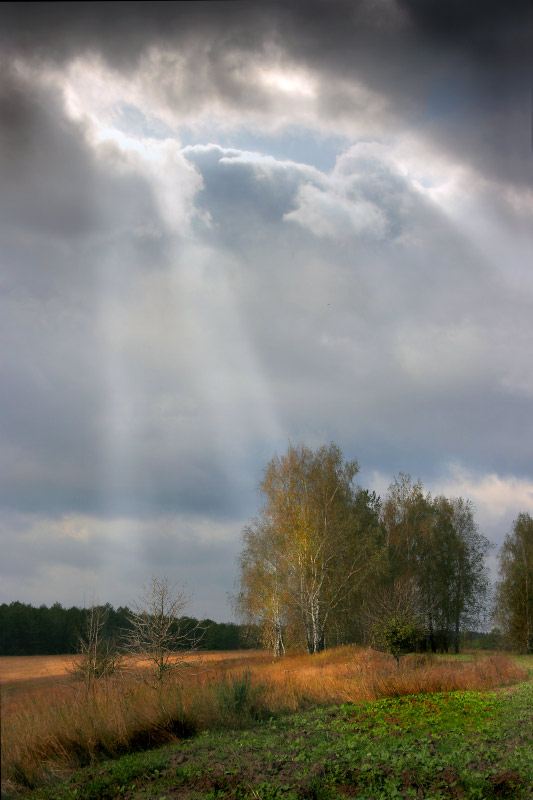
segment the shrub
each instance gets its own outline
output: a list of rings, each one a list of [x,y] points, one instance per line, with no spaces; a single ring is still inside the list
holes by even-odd
[[[379,650],[382,650],[393,655],[399,668],[399,657],[415,650],[421,637],[421,632],[418,626],[410,619],[400,614],[396,614],[387,617],[380,622],[375,624],[372,633],[372,646]]]
[[[229,681],[225,678],[215,689],[221,716],[223,722],[238,725],[243,725],[250,721],[259,719],[264,716],[266,707],[264,702],[265,688],[262,684],[252,684],[251,672],[247,670],[239,676],[231,676]]]

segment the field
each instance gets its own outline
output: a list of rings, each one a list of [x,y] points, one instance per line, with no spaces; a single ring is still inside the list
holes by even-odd
[[[70,682],[74,657],[69,655],[50,655],[48,656],[0,656],[0,682],[4,700],[20,692],[27,693],[29,689],[52,687]],[[205,664],[215,661],[231,662],[237,660],[242,665],[247,658],[257,655],[254,651],[230,651],[222,653],[204,653],[200,656],[191,656],[191,662],[200,661]]]
[[[66,659],[45,662],[43,658],[0,659],[2,686],[2,771],[5,797],[99,800],[144,798],[206,800],[213,798],[376,798],[531,798],[533,781],[533,688],[527,672],[533,672],[533,660],[493,656],[438,659],[425,656],[407,656],[398,671],[391,658],[363,648],[345,647],[312,657],[296,655],[274,662],[267,654],[255,652],[206,654],[180,681],[170,681],[160,692],[129,673],[99,686],[89,694],[70,680]]]

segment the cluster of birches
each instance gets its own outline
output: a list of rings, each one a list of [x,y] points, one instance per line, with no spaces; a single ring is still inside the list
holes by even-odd
[[[486,559],[493,546],[477,527],[471,502],[460,497],[430,496],[419,482],[400,472],[383,499],[356,484],[358,462],[344,460],[341,450],[333,444],[312,450],[305,446],[290,446],[284,455],[274,457],[265,469],[261,487],[264,503],[258,515],[245,527],[239,564],[240,590],[234,599],[240,619],[261,632],[264,644],[281,656],[289,646],[304,646],[311,654],[338,644],[353,642],[373,645],[397,655],[415,649],[458,651],[465,631],[497,624],[507,645],[525,652],[533,652],[533,519],[527,514],[519,514],[500,554],[500,582],[492,591]]]

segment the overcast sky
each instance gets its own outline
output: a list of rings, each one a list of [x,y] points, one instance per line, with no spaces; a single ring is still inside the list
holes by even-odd
[[[530,4],[495,0],[324,2],[2,3],[0,7],[1,466],[1,602],[82,604],[94,594],[103,602],[130,604],[153,572],[185,585],[193,596],[190,613],[223,621],[233,616],[226,594],[234,589],[241,528],[261,505],[257,487],[268,460],[292,443],[335,443],[361,466],[358,482],[383,494],[399,469],[421,478],[428,491],[473,499],[480,528],[498,546],[519,511],[533,512],[533,164],[531,140]]]

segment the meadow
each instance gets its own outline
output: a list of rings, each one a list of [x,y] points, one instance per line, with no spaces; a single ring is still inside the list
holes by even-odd
[[[276,660],[264,652],[211,653],[194,658],[186,670],[157,689],[143,679],[149,674],[128,669],[88,691],[69,674],[67,659],[43,662],[43,657],[18,658],[18,669],[5,658],[0,660],[2,687],[2,776],[4,797],[109,799],[114,798],[240,798],[315,797],[530,798],[533,781],[533,693],[527,669],[533,673],[533,660],[490,655],[439,658],[425,655],[405,656],[398,670],[392,658],[366,648],[343,647],[313,656],[295,654]]]

